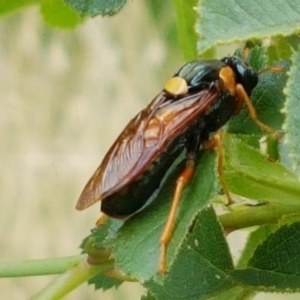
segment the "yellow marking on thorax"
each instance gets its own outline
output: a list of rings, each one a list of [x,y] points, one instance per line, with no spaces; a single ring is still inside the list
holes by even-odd
[[[230,95],[235,96],[236,92],[236,81],[235,74],[231,67],[227,66],[226,66],[220,69],[219,76],[223,83],[223,84],[222,88],[228,92],[229,92]]]
[[[165,90],[172,95],[176,96],[188,94],[188,87],[187,83],[185,79],[180,77],[174,77],[167,81],[164,87]]]

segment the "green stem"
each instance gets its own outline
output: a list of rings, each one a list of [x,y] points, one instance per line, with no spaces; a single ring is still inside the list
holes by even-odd
[[[34,276],[41,275],[60,274],[64,272],[77,264],[81,261],[84,255],[78,255],[76,256],[66,257],[62,258],[40,259],[27,261],[5,262],[0,264],[0,278],[7,277],[15,277]]]
[[[87,261],[85,257],[78,264],[61,275],[54,280],[49,283],[46,287],[37,294],[32,297],[31,300],[56,300],[60,299],[69,293],[77,287],[88,280],[96,275],[96,274],[105,272],[114,268],[113,262],[108,262],[101,265],[90,265]]]
[[[224,228],[227,233],[229,233],[236,230],[250,227],[260,225],[276,223],[283,215],[293,214],[300,213],[300,205],[287,205],[272,203],[265,203],[267,204],[256,206],[247,206],[243,209],[224,214],[219,216],[219,219]]]

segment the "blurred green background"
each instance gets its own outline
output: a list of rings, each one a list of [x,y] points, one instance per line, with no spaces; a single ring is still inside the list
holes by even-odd
[[[75,204],[82,189],[99,164],[103,156],[128,121],[152,99],[162,88],[165,81],[182,65],[183,61],[177,41],[174,12],[169,1],[130,1],[120,13],[113,17],[88,19],[74,30],[62,30],[49,27],[44,22],[37,7],[31,7],[19,13],[6,16],[0,19],[0,90],[1,98],[0,121],[0,161],[1,165],[0,180],[1,207],[0,211],[1,245],[0,249],[1,261],[7,261],[68,256],[79,254],[78,246],[93,226],[99,215],[99,204],[83,212],[75,211]],[[52,276],[0,279],[1,299],[26,299],[40,290],[51,280]],[[69,295],[66,299],[139,299],[144,290],[136,283],[128,283],[115,290],[95,292],[93,287],[85,284]],[[234,242],[243,240],[243,234],[230,237]],[[265,294],[256,299],[267,299]],[[272,294],[268,299],[275,299]]]
[[[99,204],[81,213],[75,210],[75,204],[82,189],[99,164],[103,156],[128,121],[160,91],[164,82],[183,62],[177,44],[172,45],[175,28],[172,12],[165,3],[156,7],[156,12],[143,1],[130,1],[120,13],[113,17],[88,19],[74,30],[60,30],[49,27],[44,22],[37,7],[30,7],[19,13],[6,16],[0,19],[0,91],[1,97],[0,136],[1,140],[0,151],[1,168],[0,177],[1,203],[0,215],[1,245],[0,249],[1,261],[6,261],[75,255],[80,253],[78,247],[84,237],[88,235],[99,215]],[[41,289],[51,280],[50,276],[0,280],[1,299],[25,299]],[[107,291],[103,299],[126,299],[124,295],[129,292],[129,299],[139,299],[142,290],[138,284],[130,283],[116,291]],[[70,295],[68,299],[98,299],[102,291],[94,292],[94,288],[84,285]]]

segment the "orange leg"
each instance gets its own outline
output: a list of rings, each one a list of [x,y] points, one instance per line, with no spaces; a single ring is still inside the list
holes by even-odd
[[[249,56],[250,52],[249,48],[245,48],[243,51],[243,59],[244,61],[248,61]]]
[[[166,225],[160,240],[160,250],[159,273],[166,273],[166,258],[167,248],[172,236],[173,231],[176,217],[176,213],[180,202],[182,193],[184,189],[187,184],[191,179],[194,173],[195,166],[195,162],[192,158],[186,161],[186,167],[177,180],[176,187],[173,199],[171,208]]]
[[[237,84],[236,87],[236,93],[238,100],[243,102],[247,105],[251,119],[259,126],[262,130],[271,134],[274,134],[277,138],[281,138],[282,137],[282,133],[280,133],[275,130],[262,122],[258,119],[256,111],[250,98],[249,97],[241,84]]]
[[[234,202],[230,194],[223,176],[224,166],[224,156],[222,143],[222,139],[223,133],[221,129],[217,134],[215,134],[213,138],[208,141],[204,143],[204,148],[208,150],[215,149],[216,147],[217,151],[218,161],[217,169],[219,177],[220,185],[221,185],[226,196],[228,200],[227,206],[228,205],[234,204]]]
[[[102,214],[97,220],[95,224],[97,228],[101,226],[109,217],[105,214]]]

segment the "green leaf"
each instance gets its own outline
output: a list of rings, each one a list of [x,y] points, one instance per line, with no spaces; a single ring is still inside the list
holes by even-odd
[[[147,294],[146,294],[141,297],[141,300],[156,300],[156,297],[153,295],[148,291]]]
[[[264,48],[259,45],[254,45],[253,47],[249,48],[239,48],[239,49],[235,51],[234,55],[236,55],[245,60],[254,70],[258,72],[263,69],[267,67],[266,62],[266,57],[265,48]],[[245,49],[249,50],[249,54],[245,57],[245,52],[244,54]]]
[[[98,249],[102,249],[110,246],[110,242],[115,239],[118,229],[123,225],[122,221],[110,218],[108,218],[105,222],[98,227],[91,230],[91,234],[83,240],[82,245],[81,243],[80,248],[84,249],[84,252],[89,254],[91,256],[95,255],[94,254],[94,250],[96,253],[95,253],[97,256],[97,251]]]
[[[253,255],[258,245],[260,245],[266,238],[274,229],[274,225],[267,225],[259,227],[256,231],[251,232],[251,233],[248,238],[247,241],[246,245],[243,250],[242,254],[238,262],[237,267],[237,268],[241,269],[242,268],[246,268],[250,259]]]
[[[105,291],[111,288],[118,288],[123,282],[123,281],[113,278],[100,274],[98,274],[88,281],[89,284],[94,285],[95,289],[102,289]]]
[[[235,280],[242,284],[255,287],[256,289],[268,291],[287,291],[291,292],[299,291],[300,287],[300,242],[300,222],[295,222],[295,223],[284,225],[274,232],[270,234],[263,244],[257,247],[253,257],[249,262],[249,268],[242,270],[234,270],[231,274]]]
[[[82,20],[78,14],[71,10],[69,6],[66,6],[63,2],[63,0],[46,0],[48,1],[43,1],[41,4],[41,14],[43,15],[45,22],[52,26],[56,27],[65,28],[73,28],[80,23],[81,23]]]
[[[177,18],[176,17],[178,35],[179,41],[185,60],[188,61],[193,60],[197,58],[197,51],[196,46],[198,38],[196,32],[195,33],[196,17],[197,15],[194,9],[198,1],[196,0],[173,0],[174,5]]]
[[[300,38],[298,34],[294,34],[294,35],[286,37],[285,39],[286,39],[290,46],[293,50],[297,50],[299,48],[300,42]]]
[[[33,4],[40,3],[40,1],[38,0],[22,0],[14,1],[0,0],[0,14],[4,14],[12,12]]]
[[[243,287],[237,286],[225,291],[224,291],[217,295],[212,297],[207,298],[207,300],[243,300],[252,299],[252,296],[256,293],[251,290],[243,288],[245,287]]]
[[[256,38],[261,39],[277,35],[290,35],[300,30],[300,2],[297,0],[280,0],[266,1],[262,0],[242,1],[229,0],[209,1],[201,0],[197,8],[200,16],[197,26],[201,39],[198,44],[198,51],[201,53],[219,44],[231,43],[231,42]]]
[[[227,186],[231,192],[241,196],[260,201],[268,201],[271,203],[292,204],[299,205],[300,201],[300,187],[298,179],[282,165],[276,162],[271,162],[257,150],[248,146],[237,139],[228,134],[224,136],[225,164],[224,176]]]
[[[127,0],[64,0],[65,3],[69,5],[77,12],[81,15],[83,16],[88,15],[93,17],[99,14],[103,16],[116,14],[125,4]]]
[[[170,207],[174,192],[176,180],[186,165],[184,160],[168,178],[161,189],[155,200],[146,208],[125,222],[121,229],[118,231],[117,238],[114,244],[114,250],[113,254],[116,261],[116,265],[120,270],[142,282],[157,274],[159,257],[160,252],[159,245],[159,241],[169,214]],[[167,267],[171,266],[175,259],[178,249],[182,244],[197,213],[208,204],[216,193],[217,187],[217,182],[215,172],[215,152],[204,152],[197,161],[197,166],[193,179],[184,190],[176,219],[174,230],[167,252]]]
[[[155,295],[158,300],[169,299],[194,300],[204,299],[226,290],[231,289],[234,285],[228,276],[228,271],[233,269],[231,257],[223,232],[214,211],[211,207],[204,210],[198,215],[193,224],[183,246],[179,249],[178,256],[171,269],[169,274],[164,278],[162,282],[156,282],[152,280],[146,283],[145,287],[150,289]]]
[[[292,54],[292,50],[290,42],[287,38],[283,37],[274,37],[272,40],[272,44],[267,49],[268,64],[270,65],[274,64],[274,62],[281,60],[290,60]]]
[[[300,222],[294,222],[294,223],[281,226],[278,230],[273,233],[271,233],[262,245],[258,246],[253,257],[249,262],[249,266],[254,268],[268,270],[280,273],[296,274],[300,276]],[[300,281],[298,284],[300,285]]]
[[[289,73],[289,78],[285,92],[287,99],[283,110],[286,115],[286,119],[283,127],[285,134],[285,142],[292,160],[293,167],[297,173],[298,176],[300,176],[300,133],[299,126],[300,104],[300,88],[299,84],[300,72],[300,50],[294,53],[292,60],[292,66]]]
[[[111,241],[115,238],[117,230],[122,226],[123,222],[116,220],[111,219],[107,219],[99,228],[93,229],[91,233],[88,237],[84,239],[80,247],[87,253],[89,254],[89,260],[96,262],[103,260],[103,252],[107,253],[106,258],[108,258],[110,254],[109,246]],[[98,274],[92,278],[88,282],[89,284],[94,285],[95,289],[103,289],[104,291],[113,287],[119,287],[124,281],[106,276],[102,274]],[[107,251],[105,251],[106,247],[108,247]]]
[[[299,275],[294,275],[281,273],[274,271],[268,271],[259,269],[250,268],[246,269],[240,270],[235,270],[231,272],[232,279],[236,281],[237,283],[254,288],[258,291],[269,292],[294,292],[299,291],[299,287],[300,277]]]

